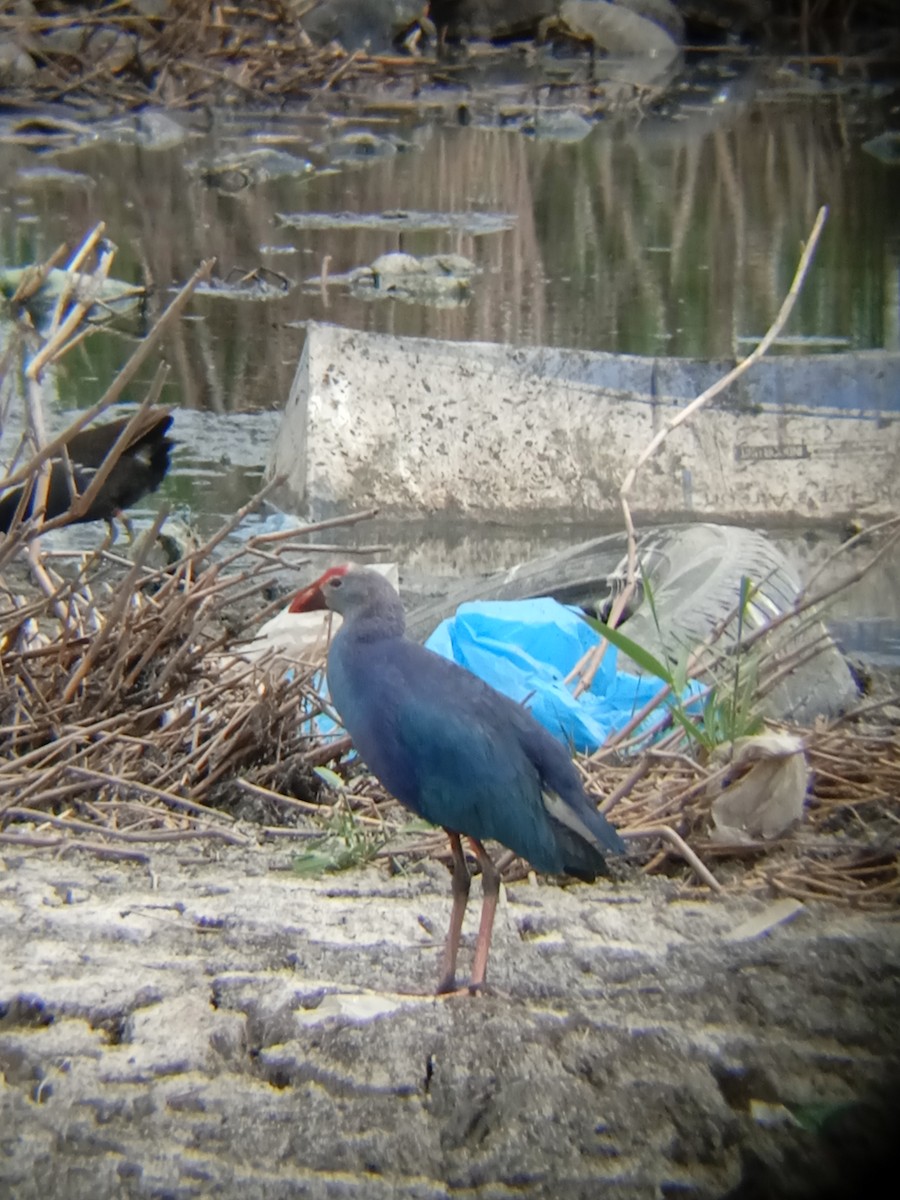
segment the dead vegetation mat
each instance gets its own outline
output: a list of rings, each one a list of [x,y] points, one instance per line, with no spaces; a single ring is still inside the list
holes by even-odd
[[[348,55],[337,43],[318,48],[305,33],[301,17],[303,6],[260,0],[252,5],[207,3],[202,0],[170,0],[155,16],[144,6],[121,3],[90,11],[54,3],[38,5],[34,13],[0,17],[0,26],[32,60],[33,70],[22,74],[17,87],[7,88],[8,99],[114,104],[117,109],[154,105],[176,109],[206,103],[277,101],[286,97],[305,98],[336,83],[336,77],[401,71],[417,66],[413,59]]]
[[[34,0],[33,4],[7,5],[0,13],[0,41],[9,46],[0,79],[0,94],[8,105],[30,107],[61,102],[94,115],[156,107],[172,110],[222,105],[274,105],[325,100],[327,108],[375,100],[400,111],[416,105],[430,89],[429,108],[442,108],[437,92],[466,78],[472,64],[437,51],[437,35],[425,3],[406,29],[397,29],[394,46],[381,53],[343,46],[339,40],[317,43],[306,30],[318,0],[256,0],[252,4],[191,0],[163,0],[154,4],[114,0],[102,5],[72,5],[53,0]],[[641,111],[656,101],[665,90],[661,83],[612,84],[580,70],[564,76],[557,67],[539,86],[587,112]],[[805,3],[775,14],[783,20],[787,48],[809,45],[811,16]],[[868,16],[873,27],[863,41],[883,47],[887,29],[893,28],[891,5],[885,0],[858,21],[864,34]],[[476,54],[483,68],[486,55],[508,62],[520,57],[514,47],[482,43]],[[843,35],[854,27],[854,4],[831,15]],[[711,31],[728,25],[728,16],[710,20]]]
[[[454,84],[468,65],[435,56],[433,27],[421,12],[432,39],[425,48],[420,21],[399,33],[397,49],[381,53],[356,48],[349,51],[337,40],[318,45],[307,33],[304,20],[316,5],[313,0],[256,0],[255,4],[211,3],[207,0],[171,0],[157,7],[124,2],[78,7],[60,3],[36,3],[32,12],[0,13],[0,34],[18,49],[17,65],[4,73],[2,92],[5,102],[26,107],[64,102],[93,114],[153,107],[176,110],[208,105],[279,105],[289,102],[326,101],[326,107],[380,96],[387,104],[414,105],[424,88]],[[547,84],[592,111],[605,111],[612,105],[645,105],[660,89],[639,85],[607,94],[603,85],[575,79]]]
[[[0,565],[0,844],[63,853],[76,849],[145,862],[154,844],[192,839],[239,844],[293,838],[306,861],[312,848],[331,847],[316,859],[323,870],[379,858],[391,865],[409,854],[444,853],[444,836],[418,826],[366,776],[345,761],[347,739],[322,736],[310,722],[323,708],[316,686],[317,663],[246,662],[236,653],[267,610],[261,598],[274,575],[309,561],[311,528],[291,535],[260,535],[227,555],[220,546],[242,512],[220,534],[179,562],[155,570],[127,560],[107,545],[68,563],[65,574],[50,569],[50,592],[22,588],[27,531],[23,526],[18,564]],[[611,755],[582,763],[587,785],[629,839],[641,871],[674,874],[687,889],[750,889],[760,894],[842,902],[868,909],[889,909],[900,904],[900,820],[900,737],[895,708],[869,701],[840,721],[801,731],[812,776],[803,822],[794,831],[771,842],[720,843],[710,831],[710,783],[717,770],[683,750],[648,750],[636,758]],[[507,856],[507,878],[515,878],[528,868]]]

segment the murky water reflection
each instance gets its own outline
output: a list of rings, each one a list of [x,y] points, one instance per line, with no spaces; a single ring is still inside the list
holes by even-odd
[[[318,162],[329,139],[363,122],[328,123],[302,115],[199,117],[184,144],[161,150],[102,144],[42,159],[26,147],[0,143],[0,260],[10,267],[44,259],[64,238],[74,242],[101,219],[119,248],[114,272],[125,280],[154,282],[156,310],[205,256],[216,255],[221,273],[267,265],[296,285],[283,297],[256,304],[200,296],[164,346],[171,373],[163,399],[197,411],[197,418],[177,423],[181,448],[165,495],[200,512],[205,523],[245,499],[261,476],[277,409],[287,397],[309,318],[390,333],[671,355],[739,357],[772,322],[820,203],[830,206],[830,220],[788,333],[789,349],[900,348],[900,170],[863,153],[861,144],[886,126],[886,104],[852,85],[820,94],[775,91],[761,75],[741,82],[754,98],[732,101],[724,89],[717,102],[668,120],[608,122],[575,144],[532,139],[515,132],[393,123],[369,127],[397,134],[407,146],[371,162],[227,191],[211,187],[191,164],[265,144]],[[471,258],[479,269],[468,302],[452,308],[362,299],[319,279],[327,257],[329,275],[344,273],[396,248],[420,254],[451,251]],[[511,227],[490,231],[288,227],[278,213],[375,213],[398,209],[511,215]],[[64,360],[56,384],[61,407],[82,407],[94,401],[133,348],[127,336],[101,333]],[[474,570],[507,556],[485,542],[480,553],[463,555]],[[81,174],[81,179],[35,178],[30,169],[49,165]],[[214,414],[269,410],[222,423],[213,437]],[[547,544],[548,531],[537,531],[534,543]]]
[[[410,147],[364,165],[261,183],[230,194],[209,186],[189,165],[272,138],[296,155],[315,154],[338,129],[297,116],[215,119],[211,129],[170,150],[101,144],[42,160],[26,148],[0,144],[0,257],[10,266],[38,260],[102,218],[119,249],[116,272],[129,280],[149,276],[161,293],[186,278],[202,258],[215,254],[222,272],[266,264],[298,284],[284,299],[258,304],[203,298],[166,348],[174,369],[173,400],[221,411],[278,405],[286,394],[303,336],[297,323],[313,317],[381,332],[701,357],[739,355],[767,327],[780,303],[819,204],[830,206],[829,224],[788,335],[814,348],[899,346],[900,172],[860,150],[863,142],[883,127],[880,106],[852,93],[805,98],[760,94],[748,105],[724,102],[671,120],[602,124],[576,145],[546,142],[499,130],[390,125]],[[320,288],[316,280],[327,255],[331,274],[344,273],[394,249],[465,254],[481,269],[468,303],[452,309],[354,298],[338,287]],[[280,225],[277,213],[330,212],[374,213],[398,209],[512,214],[513,228],[477,236],[463,230],[409,232],[374,229],[295,229]],[[78,363],[65,363],[65,390],[75,404],[86,403],[129,348],[95,337]],[[18,174],[48,161],[87,177],[70,185]]]

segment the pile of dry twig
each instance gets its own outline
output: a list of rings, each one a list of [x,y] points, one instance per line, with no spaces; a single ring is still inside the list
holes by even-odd
[[[236,614],[253,609],[250,631],[267,609],[260,596],[275,575],[295,573],[298,563],[309,562],[303,541],[313,528],[298,531],[288,548],[261,534],[230,555],[216,554],[224,536],[247,512],[243,509],[217,536],[169,567],[151,570],[104,549],[82,556],[77,570],[62,578],[45,562],[53,591],[24,600],[7,585],[0,588],[0,791],[0,840],[15,844],[82,847],[137,858],[132,845],[197,837],[246,843],[228,812],[243,792],[279,801],[278,788],[285,788],[281,814],[296,812],[295,795],[317,791],[311,782],[311,764],[324,756],[321,742],[300,717],[320,710],[312,682],[315,666],[300,663],[288,674],[225,653],[244,633]]]
[[[134,109],[149,104],[183,109],[206,103],[251,103],[302,100],[327,92],[338,83],[383,81],[417,75],[435,63],[407,53],[379,54],[345,50],[337,41],[317,46],[306,33],[303,18],[314,5],[261,0],[252,5],[209,3],[204,0],[171,0],[156,15],[126,1],[93,11],[77,10],[66,4],[42,4],[36,13],[0,16],[0,31],[15,39],[34,67],[20,79],[18,99],[75,102]]]
[[[423,2],[417,19],[395,31],[395,44],[380,51],[360,48],[362,33],[343,30],[350,48],[309,23],[316,0],[258,0],[253,5],[195,0],[170,0],[153,12],[125,0],[94,10],[73,11],[72,6],[46,0],[34,13],[0,14],[0,35],[9,38],[19,53],[3,79],[6,98],[21,105],[62,101],[91,113],[140,109],[149,105],[174,110],[209,105],[248,105],[317,102],[330,107],[338,90],[341,104],[378,102],[400,111],[414,109],[431,84],[428,108],[435,114],[446,106],[439,89],[465,78],[466,65],[438,53],[436,33]],[[643,108],[661,94],[663,84],[595,81],[584,71],[565,81],[557,70],[545,86],[594,113]],[[515,61],[516,51],[497,45],[489,53]],[[336,24],[353,19],[351,10],[336,11]],[[533,83],[523,90],[530,110],[535,100]],[[445,103],[453,120],[460,102],[458,97]],[[307,28],[319,34],[314,41]]]
[[[737,887],[761,894],[846,902],[865,909],[896,908],[900,901],[900,725],[890,704],[861,704],[858,713],[815,729],[791,729],[802,739],[811,773],[802,824],[774,840],[750,839],[728,842],[716,837],[710,817],[711,798],[728,765],[705,763],[693,755],[647,750],[636,763],[616,763],[603,755],[588,764],[588,780],[608,797],[601,807],[612,814],[619,826],[650,849],[643,870],[684,875],[687,860],[695,884],[718,891]]]
[[[267,613],[263,593],[280,575],[295,576],[298,566],[309,561],[308,536],[323,527],[251,538],[230,554],[221,552],[226,537],[271,489],[271,484],[203,545],[162,566],[147,565],[165,516],[162,511],[129,560],[104,543],[94,553],[82,554],[50,554],[42,547],[42,534],[68,519],[18,521],[0,544],[0,838],[6,842],[51,846],[79,844],[117,854],[133,843],[199,836],[238,841],[233,819],[208,804],[234,798],[235,790],[265,789],[286,777],[307,778],[310,746],[300,719],[301,706],[318,707],[309,683],[314,670],[299,663],[290,677],[225,655],[226,646],[240,640],[242,611],[251,631]],[[173,301],[102,398],[54,439],[47,436],[41,389],[42,373],[86,335],[85,318],[108,273],[113,249],[97,227],[66,265],[72,284],[60,294],[49,328],[39,336],[28,317],[28,303],[62,253],[27,276],[10,304],[17,318],[4,359],[0,393],[8,404],[21,375],[30,441],[23,437],[0,492],[20,483],[34,484],[38,513],[50,455],[116,400],[210,268],[206,263]],[[157,401],[165,374],[160,371],[140,408]]]

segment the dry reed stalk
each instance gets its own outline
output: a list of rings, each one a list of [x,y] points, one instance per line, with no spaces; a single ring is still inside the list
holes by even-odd
[[[201,0],[173,0],[158,18],[123,0],[95,14],[84,5],[75,15],[60,4],[60,13],[34,12],[0,17],[0,27],[38,51],[38,70],[17,91],[17,99],[35,104],[60,101],[130,110],[156,103],[172,110],[200,105],[321,98],[340,87],[342,108],[359,92],[364,100],[371,99],[373,85],[383,84],[386,103],[415,112],[424,78],[438,85],[453,81],[462,68],[420,53],[373,53],[359,49],[348,52],[335,42],[317,47],[304,30],[304,18],[315,4],[288,5],[274,0],[258,0],[253,4],[211,5]],[[588,80],[566,86],[566,95],[592,113],[625,106],[641,112],[662,91],[661,86],[635,85],[628,103],[607,95],[607,90]],[[80,42],[72,35],[63,49],[44,40],[43,34],[61,30],[84,34]],[[90,36],[98,29],[121,35],[116,54],[110,56],[103,42]],[[410,47],[422,39],[407,39]]]
[[[310,738],[297,719],[311,693],[307,669],[293,681],[266,675],[250,662],[222,683],[220,654],[230,640],[221,630],[222,616],[257,591],[261,560],[269,572],[280,566],[283,546],[253,539],[223,556],[220,545],[242,518],[261,502],[275,480],[208,540],[173,567],[148,571],[141,560],[163,520],[159,517],[132,562],[104,552],[85,558],[68,580],[45,566],[33,522],[4,540],[0,568],[26,546],[36,548],[45,595],[21,603],[0,583],[8,600],[0,616],[0,817],[4,827],[47,824],[87,846],[82,834],[88,829],[96,835],[95,847],[124,837],[158,841],[185,835],[236,838],[220,827],[232,821],[205,802],[239,785],[267,787],[286,763],[301,762]],[[171,304],[100,402],[4,481],[10,487],[45,468],[51,454],[118,397],[124,382],[147,356],[165,326],[177,316],[210,265],[205,265]],[[72,345],[89,308],[85,293],[72,307],[63,294],[46,344],[31,358],[30,379],[35,382],[43,365]],[[69,265],[81,268],[103,228],[98,226]],[[350,525],[370,514],[355,514],[346,520],[321,523],[322,527]],[[159,393],[160,373],[134,421]],[[293,534],[294,550],[303,548],[304,529]],[[37,623],[41,644],[35,644],[28,623]],[[96,277],[98,284],[109,267],[107,255]],[[39,401],[32,424],[41,427]],[[58,848],[58,836],[41,843]]]
[[[774,321],[755,349],[733,369],[667,420],[641,452],[626,474],[620,488],[620,499],[627,536],[627,563],[625,585],[614,601],[609,623],[615,626],[637,586],[637,535],[630,508],[629,497],[642,467],[649,461],[669,434],[686,422],[762,358],[776,339],[786,323],[803,286],[827,216],[827,208],[823,206],[819,211],[803,251],[791,285]],[[567,682],[578,676],[575,696],[590,688],[606,652],[607,643],[603,641],[580,661],[567,678]]]

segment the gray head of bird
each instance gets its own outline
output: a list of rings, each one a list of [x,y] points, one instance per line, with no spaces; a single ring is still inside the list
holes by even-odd
[[[350,564],[331,568],[310,585],[296,594],[287,610],[293,613],[330,609],[352,622],[374,621],[383,626],[385,632],[402,633],[406,624],[401,601],[392,584],[382,575],[366,568]]]

